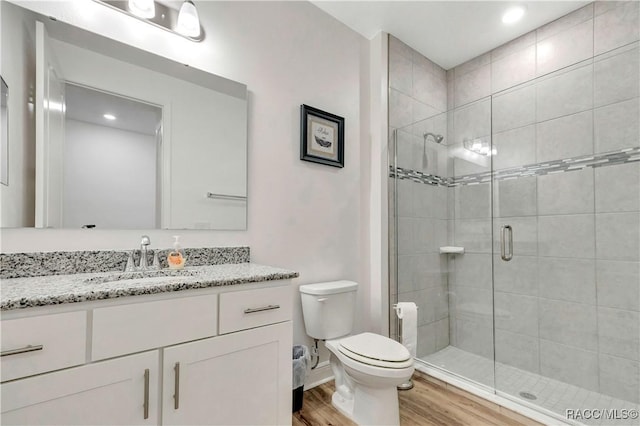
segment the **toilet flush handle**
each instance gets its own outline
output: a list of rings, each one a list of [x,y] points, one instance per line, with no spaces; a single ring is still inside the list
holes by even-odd
[[[329,298],[318,298],[317,301],[320,302],[324,302]]]

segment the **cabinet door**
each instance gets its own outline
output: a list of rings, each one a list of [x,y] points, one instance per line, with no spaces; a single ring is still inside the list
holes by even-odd
[[[264,425],[291,424],[291,410],[292,362],[291,358],[292,330],[291,321],[230,334],[164,349],[163,374],[163,425],[191,424],[224,425]]]
[[[125,425],[137,424],[146,425],[158,424],[159,351],[152,351],[33,377],[1,384],[2,411],[0,421],[3,425],[16,424],[41,425]]]

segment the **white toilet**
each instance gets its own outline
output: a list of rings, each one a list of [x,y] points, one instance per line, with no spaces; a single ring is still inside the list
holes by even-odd
[[[332,403],[340,412],[360,425],[399,425],[399,405],[396,387],[409,379],[414,371],[414,362],[408,350],[398,342],[383,336],[371,333],[365,333],[349,336],[352,330],[355,311],[356,293],[358,284],[350,281],[334,281],[300,286],[304,320],[307,334],[314,339],[325,340],[325,344],[331,353],[330,362],[335,378],[336,391],[332,397]]]

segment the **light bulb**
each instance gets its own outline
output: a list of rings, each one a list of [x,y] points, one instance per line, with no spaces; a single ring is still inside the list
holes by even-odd
[[[193,37],[198,37],[200,34],[200,23],[197,10],[193,2],[189,0],[185,0],[180,9],[177,22],[176,31],[184,36]]]
[[[142,18],[150,19],[155,17],[155,5],[154,0],[129,0],[128,3],[129,11],[135,15]]]

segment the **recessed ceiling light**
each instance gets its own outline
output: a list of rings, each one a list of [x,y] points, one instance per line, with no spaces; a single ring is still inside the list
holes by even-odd
[[[115,116],[111,114],[104,114],[103,117],[108,120],[112,120],[111,121],[116,119],[116,116]]]
[[[512,24],[520,20],[524,16],[525,12],[525,8],[521,6],[510,7],[503,15],[502,18],[502,22],[505,24]]]

